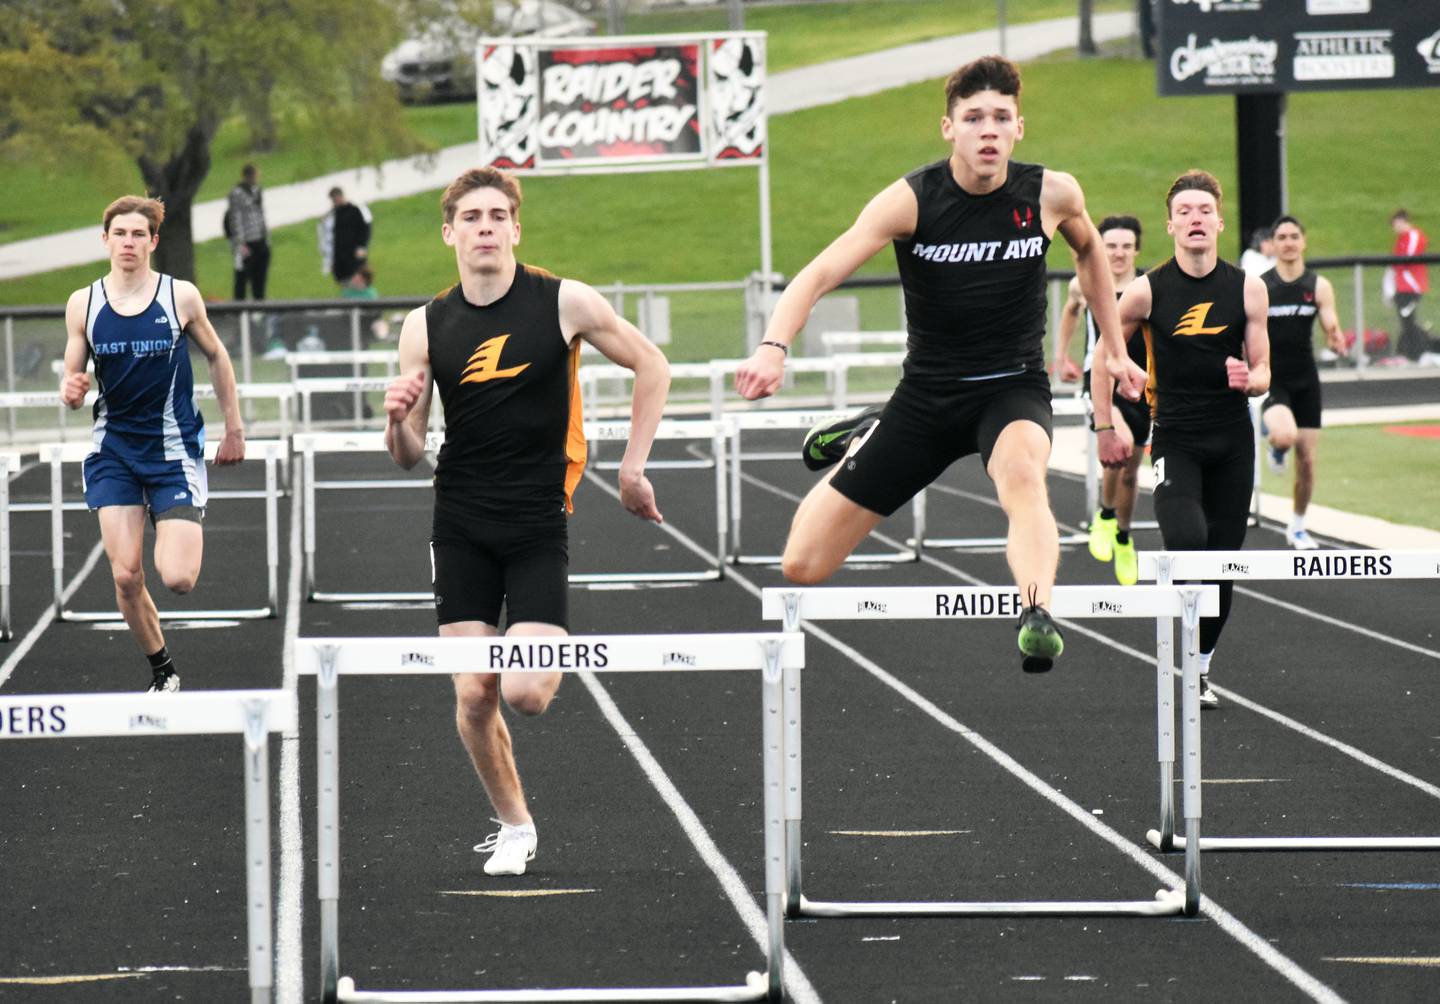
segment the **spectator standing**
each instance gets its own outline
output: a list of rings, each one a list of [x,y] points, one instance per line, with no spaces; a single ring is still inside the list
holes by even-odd
[[[245,300],[247,285],[252,298],[258,301],[265,300],[266,281],[270,260],[270,248],[257,166],[247,163],[243,168],[240,182],[230,191],[228,202],[229,235],[235,258],[234,299]]]
[[[372,216],[367,206],[349,202],[340,187],[333,187],[329,193],[333,208],[317,224],[317,238],[322,261],[322,270],[333,277],[337,283],[345,286],[367,260],[372,227]],[[342,295],[349,295],[342,289]]]
[[[1428,291],[1428,268],[1422,264],[1393,265],[1394,303],[1401,324],[1396,351],[1412,360],[1417,360],[1424,353],[1434,351],[1434,342],[1427,327],[1420,322],[1418,311],[1420,300]],[[1391,216],[1391,224],[1396,236],[1393,254],[1398,257],[1416,257],[1424,254],[1427,246],[1426,234],[1411,223],[1407,210],[1399,209]]]
[[[1252,233],[1250,246],[1242,254],[1239,264],[1243,271],[1248,275],[1260,276],[1276,266],[1273,231],[1271,227],[1259,227]]]

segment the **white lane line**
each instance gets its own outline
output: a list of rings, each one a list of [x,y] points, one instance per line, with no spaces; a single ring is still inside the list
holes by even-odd
[[[745,882],[712,840],[701,821],[659,763],[625,718],[608,693],[591,672],[579,672],[579,676],[597,703],[601,711],[663,799],[675,815],[685,833],[716,878],[761,951],[766,951],[769,939],[766,914],[756,903]],[[820,997],[787,948],[784,960],[784,985],[790,999],[801,1004],[820,1002]]]
[[[1349,744],[1318,731],[1282,713],[1244,697],[1231,689],[1212,684],[1212,689],[1220,696],[1298,733],[1303,736],[1343,754],[1362,764],[1440,800],[1440,787],[1383,761]],[[1116,651],[1129,655],[1151,667],[1155,660],[1154,652],[1145,652],[1126,645],[1077,622],[1056,618],[1069,631],[1080,634]],[[922,554],[922,561],[973,585],[991,585],[983,580],[932,556]],[[798,501],[798,496],[742,473],[744,479],[781,497]],[[881,533],[871,533],[879,541],[899,548],[899,542]]]
[[[43,633],[55,619],[55,607],[52,602],[45,610],[31,629],[19,643],[0,667],[0,687],[7,682],[23,658],[33,647]],[[103,542],[98,542],[89,554],[69,586],[62,591],[62,602],[68,601],[90,573],[103,553]]]
[[[801,622],[804,629],[838,651],[949,730],[965,739],[1036,793],[1172,889],[1183,888],[1184,878],[1151,857],[1148,849],[1137,846],[1031,772],[985,738],[954,719],[936,705],[854,649],[809,622]],[[1219,927],[1303,993],[1324,1004],[1343,1004],[1343,999],[1209,897],[1202,895],[1200,909]],[[759,600],[761,589],[734,568],[727,573],[727,581],[735,582]],[[667,523],[660,527],[699,555],[707,554],[693,540]],[[779,494],[790,495],[745,474],[745,478]],[[597,478],[597,483],[618,499],[618,494]],[[960,578],[974,578],[953,570]]]
[[[744,881],[716,845],[699,818],[650,751],[620,711],[609,694],[591,673],[581,672],[579,676],[595,700],[606,718],[676,817],[685,833],[715,877],[762,952],[767,950],[769,940],[766,912],[756,904]],[[805,1004],[821,1001],[820,997],[787,948],[785,953],[783,982],[790,999]],[[619,494],[608,484],[587,470],[586,477],[618,500]],[[683,535],[671,530],[676,538],[693,549],[696,545]]]
[[[276,924],[276,1000],[282,1004],[300,1004],[303,998],[303,950],[302,933],[304,872],[299,773],[299,733],[298,729],[284,733],[281,740],[279,786],[280,804],[279,808],[280,868]],[[294,695],[297,685],[297,673],[293,651],[300,625],[301,558],[301,518],[297,494],[292,490],[290,512],[289,570],[287,586],[282,659],[283,671],[282,688]]]

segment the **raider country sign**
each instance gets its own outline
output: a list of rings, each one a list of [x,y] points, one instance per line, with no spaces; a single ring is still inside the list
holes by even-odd
[[[1322,90],[1440,86],[1440,2],[1413,0],[1158,0],[1160,49],[1157,64],[1158,90],[1163,95],[1284,92]]]

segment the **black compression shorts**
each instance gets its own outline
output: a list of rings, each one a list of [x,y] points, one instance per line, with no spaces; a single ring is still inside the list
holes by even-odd
[[[1322,408],[1320,380],[1316,379],[1294,383],[1272,382],[1270,390],[1262,405],[1262,411],[1277,405],[1288,407],[1294,416],[1297,428],[1320,429]]]
[[[522,622],[539,622],[568,629],[568,535],[564,518],[537,525],[499,523],[453,513],[437,503],[430,544],[434,598],[438,624],[477,620],[497,628],[503,602],[509,626]]]
[[[920,387],[903,378],[876,423],[844,460],[830,483],[837,491],[861,507],[888,517],[937,478],[954,460],[978,452],[986,466],[998,438],[1006,426],[1017,420],[1031,420],[1052,436],[1051,393],[1045,372],[1028,372],[978,381],[956,381],[941,391],[930,384]]]

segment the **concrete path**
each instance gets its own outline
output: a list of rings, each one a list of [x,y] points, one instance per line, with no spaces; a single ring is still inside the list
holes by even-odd
[[[944,76],[963,62],[1001,49],[997,30],[988,30],[943,38],[774,74],[769,81],[770,114],[778,115],[846,100]],[[450,147],[433,156],[389,161],[379,166],[343,171],[292,184],[265,188],[268,223],[274,228],[319,218],[330,207],[327,193],[332,186],[341,186],[352,200],[373,203],[443,188],[452,178],[474,164],[474,145]],[[0,281],[106,259],[97,227],[86,228],[0,245]],[[1064,18],[1008,27],[1005,47],[1010,57],[1022,61],[1076,44],[1078,31],[1076,18]],[[221,237],[224,200],[208,200],[192,207],[192,225],[196,243]],[[1097,43],[1125,37],[1135,30],[1133,13],[1097,14],[1093,26]]]

